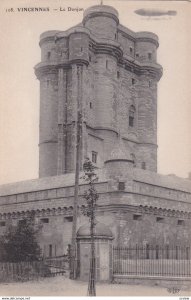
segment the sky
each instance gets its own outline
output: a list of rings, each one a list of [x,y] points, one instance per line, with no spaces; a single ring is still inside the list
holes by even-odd
[[[97,5],[101,1],[93,0],[37,0],[0,0],[0,34],[1,38],[0,53],[0,184],[38,178],[39,99],[40,95],[39,83],[34,74],[34,67],[40,60],[39,36],[43,32],[49,30],[66,30],[80,22],[83,17],[83,11],[67,11],[68,7],[85,9],[92,5]],[[191,86],[190,82],[191,74],[190,66],[191,40],[190,30],[191,26],[191,3],[180,1],[147,1],[105,0],[103,4],[113,6],[118,10],[120,23],[134,31],[151,31],[159,35],[158,61],[163,67],[163,76],[158,85],[158,172],[162,174],[174,174],[181,177],[188,177],[188,173],[191,172],[191,123],[190,119],[191,111]],[[178,13],[172,16],[166,15],[151,17],[141,16],[133,12],[139,9],[157,9],[165,11],[173,10]],[[49,12],[18,12],[19,7],[49,7]]]

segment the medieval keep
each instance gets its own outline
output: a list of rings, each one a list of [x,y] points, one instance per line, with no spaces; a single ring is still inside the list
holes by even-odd
[[[115,245],[127,246],[142,245],[189,245],[191,238],[191,181],[172,176],[157,175],[157,84],[162,75],[162,68],[157,62],[158,37],[152,32],[134,32],[120,24],[118,13],[113,7],[102,5],[91,7],[85,11],[82,23],[65,31],[48,31],[40,35],[41,62],[35,66],[35,73],[40,83],[40,130],[39,153],[39,179],[4,185],[0,186],[0,235],[4,232],[9,224],[15,224],[34,212],[36,223],[42,225],[39,241],[44,256],[63,255],[71,241],[73,210],[74,182],[77,121],[81,120],[80,164],[81,170],[84,158],[89,157],[97,167],[98,180],[96,186],[99,196],[96,218],[99,223],[100,237],[102,229]],[[79,213],[77,224],[79,234],[86,235],[87,218]],[[83,195],[88,186],[80,178],[79,199],[79,208],[86,204]]]

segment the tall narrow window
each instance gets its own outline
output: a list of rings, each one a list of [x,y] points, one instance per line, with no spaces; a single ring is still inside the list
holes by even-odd
[[[130,54],[133,54],[133,49],[134,48],[130,47]]]
[[[47,53],[47,59],[49,60],[51,56],[51,52],[49,50]]]
[[[50,244],[49,247],[49,257],[52,257],[52,244]]]
[[[135,107],[132,105],[131,104],[129,111],[129,126],[132,127],[134,126],[135,116]]]
[[[141,168],[145,170],[146,168],[146,163],[144,162],[141,163]]]
[[[46,257],[47,257],[47,251],[46,253],[47,249],[46,245],[44,245],[43,248],[43,256]]]
[[[97,163],[97,152],[92,151],[92,161],[93,163]]]
[[[108,69],[108,60],[106,60],[106,69]]]
[[[132,79],[132,85],[136,84],[135,83],[135,79],[133,77]]]
[[[149,52],[148,55],[148,59],[151,60],[152,58],[152,53]]]

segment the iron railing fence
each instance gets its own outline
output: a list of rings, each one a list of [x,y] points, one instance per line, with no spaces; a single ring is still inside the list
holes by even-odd
[[[152,246],[153,245],[139,246],[134,247],[113,247],[113,275],[130,275],[153,276],[158,276],[181,277],[191,277],[191,247],[189,246]]]

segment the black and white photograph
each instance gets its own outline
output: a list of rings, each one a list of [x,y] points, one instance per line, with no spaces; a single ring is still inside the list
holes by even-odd
[[[0,0],[0,7],[0,170],[0,299],[35,299],[61,297],[123,297],[131,299],[155,297],[191,300],[191,76],[191,1],[173,0],[169,1],[119,0]]]

